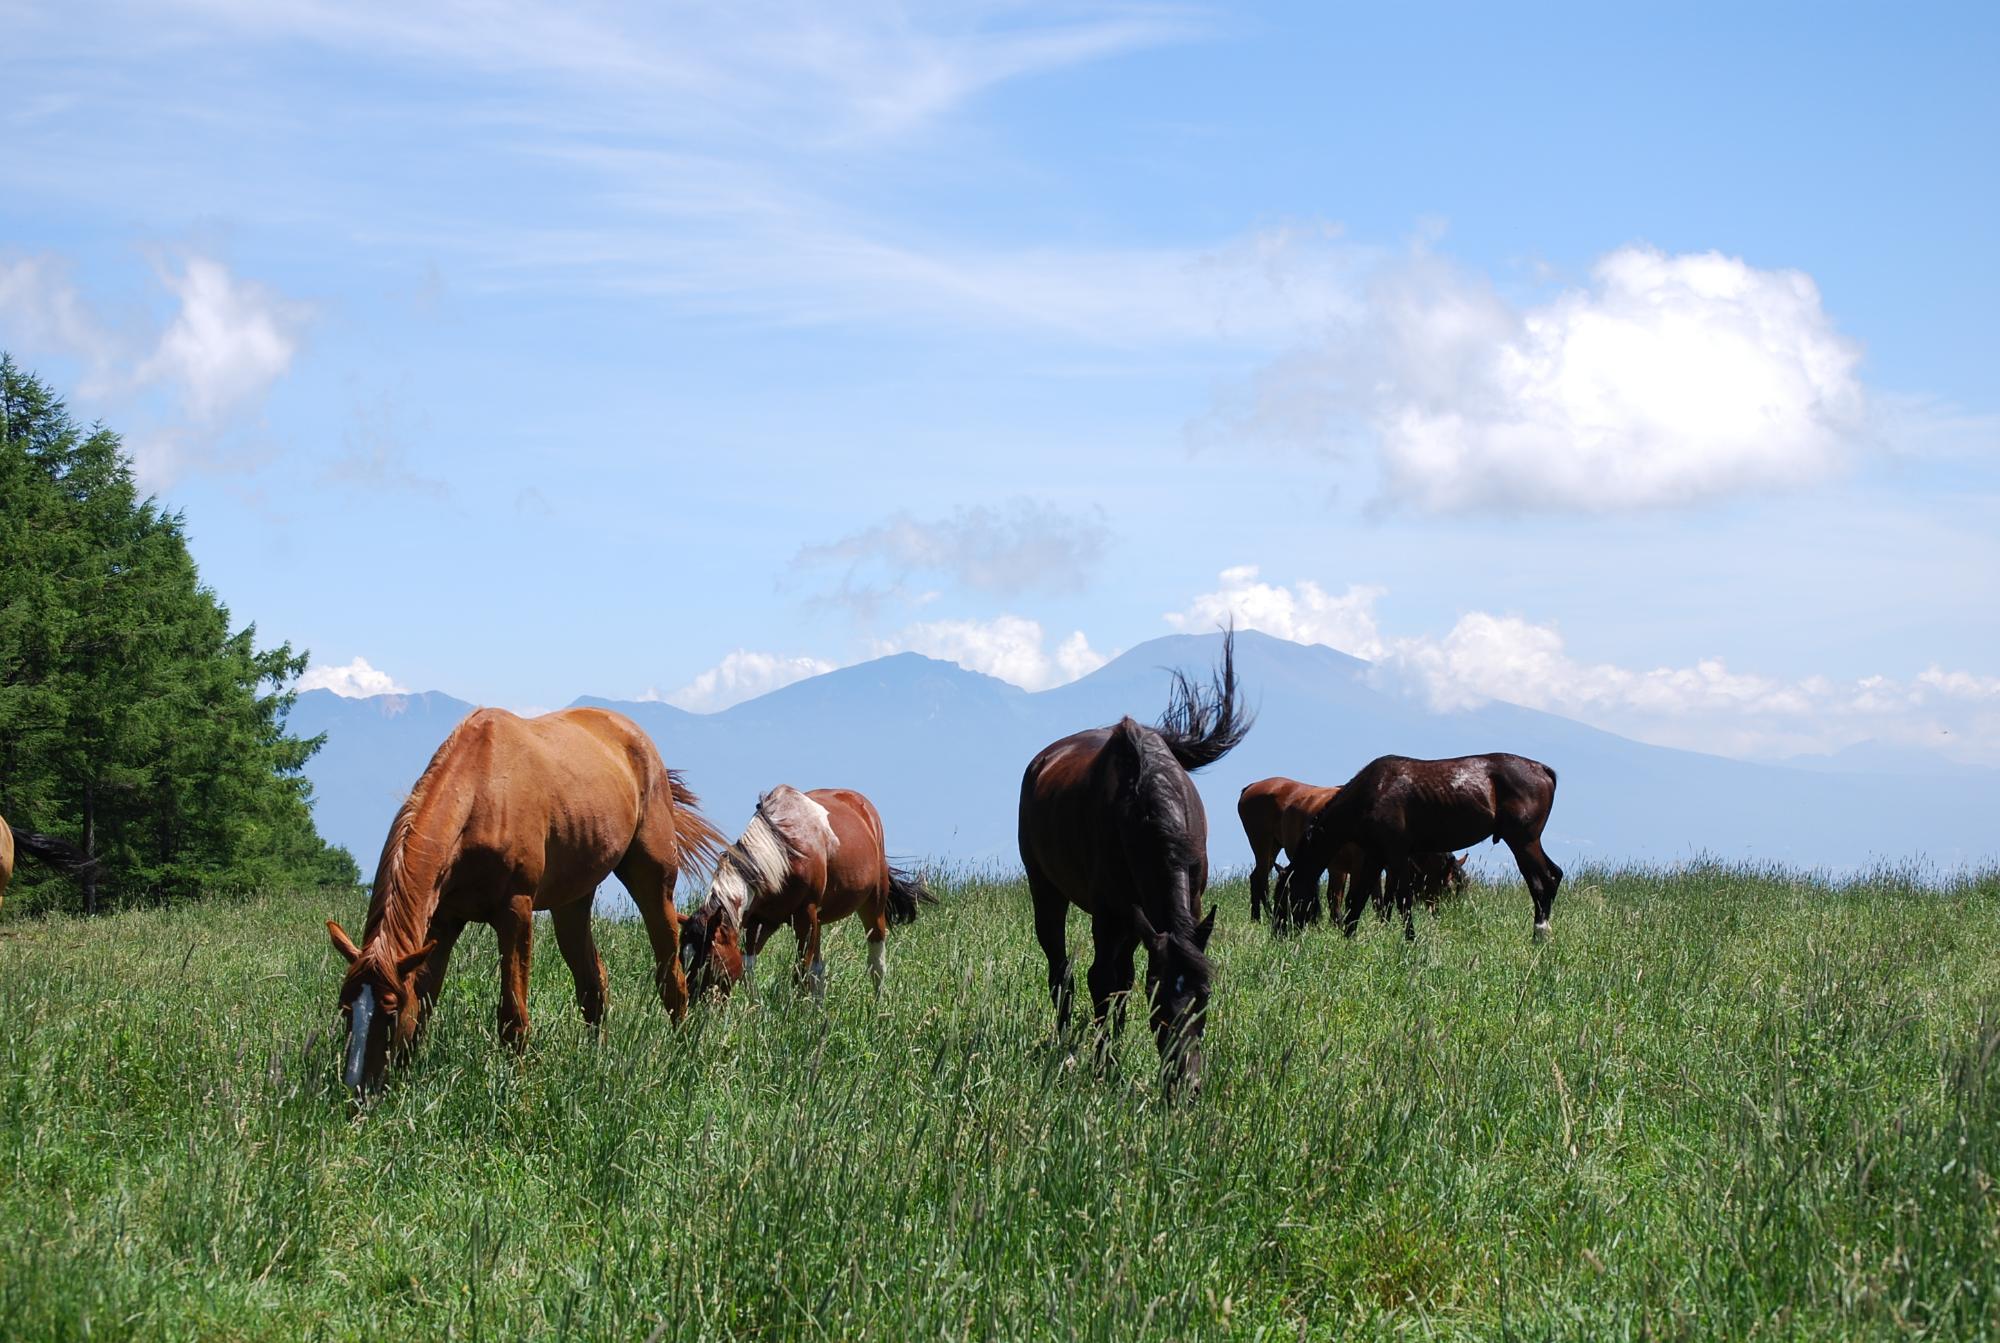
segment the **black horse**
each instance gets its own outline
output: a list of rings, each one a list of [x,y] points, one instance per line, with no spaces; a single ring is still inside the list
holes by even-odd
[[[1413,854],[1452,852],[1490,838],[1508,845],[1528,886],[1534,905],[1534,933],[1538,940],[1548,935],[1551,909],[1564,872],[1542,849],[1541,837],[1551,812],[1557,779],[1554,770],[1539,762],[1511,754],[1498,753],[1438,760],[1383,756],[1364,766],[1314,818],[1296,855],[1291,880],[1307,889],[1345,846],[1355,845],[1363,859],[1353,870],[1343,919],[1347,935],[1354,935],[1362,909],[1379,895],[1384,869],[1391,874],[1391,891],[1402,914],[1406,937],[1414,938],[1413,904],[1417,883],[1406,878]]]
[[[1243,738],[1251,725],[1236,690],[1232,633],[1225,635],[1220,670],[1204,690],[1175,671],[1169,707],[1156,728],[1130,719],[1063,738],[1036,754],[1023,777],[1019,814],[1019,845],[1034,903],[1037,936],[1048,962],[1048,980],[1061,1034],[1067,1035],[1074,986],[1065,938],[1067,913],[1072,904],[1090,914],[1096,955],[1088,974],[1100,1060],[1104,1057],[1107,1013],[1113,1033],[1123,1026],[1124,1002],[1134,983],[1133,954],[1142,943],[1148,951],[1147,994],[1167,1092],[1200,1088],[1200,1045],[1214,972],[1205,951],[1216,919],[1212,906],[1203,918],[1200,907],[1208,876],[1205,810],[1188,772],[1217,762]]]

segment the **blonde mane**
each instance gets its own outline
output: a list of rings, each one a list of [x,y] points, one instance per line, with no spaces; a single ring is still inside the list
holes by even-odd
[[[724,852],[710,890],[710,901],[722,909],[732,928],[740,931],[744,907],[755,894],[779,890],[787,878],[794,857],[805,853],[831,857],[839,847],[826,807],[788,785],[780,785],[760,797],[755,814],[741,837]]]

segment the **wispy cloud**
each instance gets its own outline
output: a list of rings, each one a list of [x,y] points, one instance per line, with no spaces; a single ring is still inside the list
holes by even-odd
[[[713,712],[839,667],[837,662],[809,656],[789,656],[739,649],[727,654],[717,665],[700,673],[685,685],[664,695],[650,689],[639,698],[643,701],[661,701],[695,712]]]
[[[914,624],[891,638],[875,641],[872,651],[875,657],[909,650],[990,675],[1029,690],[1041,690],[1077,679],[1105,664],[1106,657],[1093,649],[1083,631],[1074,631],[1051,646],[1040,622],[1011,614],[984,620],[943,620]]]

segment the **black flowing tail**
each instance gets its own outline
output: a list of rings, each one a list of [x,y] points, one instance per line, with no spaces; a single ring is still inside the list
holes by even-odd
[[[1255,718],[1242,704],[1233,664],[1233,626],[1225,632],[1221,663],[1207,687],[1198,687],[1182,672],[1174,669],[1170,703],[1156,728],[1182,768],[1193,772],[1220,760],[1246,736]]]
[[[80,876],[101,872],[100,864],[75,846],[51,836],[29,832],[9,825],[16,849],[32,856],[65,875]]]
[[[890,888],[888,902],[888,922],[894,926],[915,922],[921,904],[939,904],[938,897],[932,893],[920,874],[891,866],[890,871]]]

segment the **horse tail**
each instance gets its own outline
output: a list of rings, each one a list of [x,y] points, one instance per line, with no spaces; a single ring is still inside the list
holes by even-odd
[[[1243,705],[1233,665],[1233,625],[1225,633],[1221,663],[1206,687],[1197,686],[1179,669],[1173,671],[1169,705],[1156,726],[1162,738],[1184,770],[1195,771],[1217,762],[1243,740],[1255,718]]]
[[[680,771],[668,770],[666,776],[669,783],[674,822],[676,860],[683,873],[693,870],[698,873],[712,872],[726,844],[726,838],[699,812],[699,798],[686,784]]]
[[[940,902],[920,873],[892,866],[889,871],[888,922],[894,926],[915,922],[922,904],[936,905]]]
[[[8,828],[18,851],[27,853],[64,875],[79,876],[101,874],[102,866],[100,862],[75,846],[55,837],[23,830],[10,824]]]

